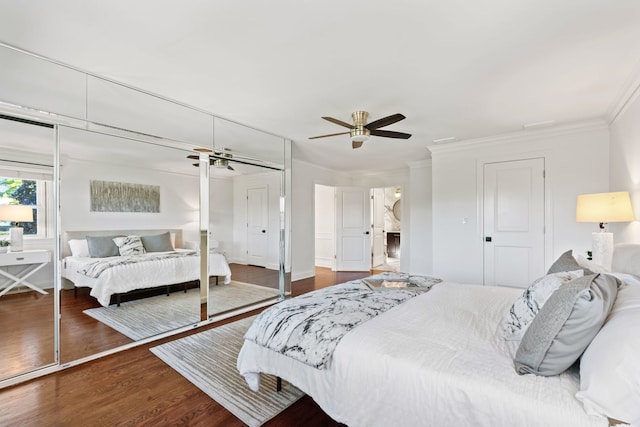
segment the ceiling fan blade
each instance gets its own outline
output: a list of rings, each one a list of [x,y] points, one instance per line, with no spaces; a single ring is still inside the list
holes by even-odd
[[[234,171],[234,167],[233,169],[232,167],[228,165],[227,168],[229,170]]]
[[[332,134],[318,136],[308,138],[310,139],[315,139],[328,137],[340,135],[348,134],[351,132],[344,132],[340,133],[336,133]]]
[[[363,145],[364,141],[352,141],[352,148],[355,149],[359,148]]]
[[[371,129],[370,134],[376,136],[392,138],[401,139],[409,139],[411,136],[411,134],[404,133],[400,132],[381,130],[372,130]]]
[[[193,163],[193,166],[198,167],[199,167],[199,163]]]
[[[188,155],[187,158],[189,159],[193,159],[198,160],[199,158],[199,156],[197,155]]]
[[[397,113],[377,120],[366,125],[364,127],[370,130],[372,130],[387,126],[402,120],[406,118],[403,114]]]
[[[353,125],[337,119],[330,117],[321,117],[324,119],[338,125],[351,129],[353,128]]]

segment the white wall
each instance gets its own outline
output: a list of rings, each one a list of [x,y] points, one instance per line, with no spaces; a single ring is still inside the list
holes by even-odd
[[[432,214],[432,163],[430,159],[422,162],[415,162],[410,164],[409,174],[411,194],[408,208],[410,212],[411,226],[409,231],[403,223],[402,228],[403,232],[402,236],[411,233],[411,238],[408,252],[403,254],[409,257],[410,273],[414,274],[433,275]]]
[[[220,177],[210,176],[210,237],[219,242],[218,252],[226,253],[228,249],[233,248],[233,228],[234,224],[233,203],[233,181],[231,177]]]
[[[545,202],[547,243],[545,250],[545,263],[548,267],[555,258],[568,249],[573,249],[581,253],[590,248],[591,233],[598,225],[575,222],[575,203],[578,194],[607,191],[609,184],[608,160],[609,156],[609,132],[605,122],[591,122],[533,132],[529,131],[471,141],[433,147],[433,270],[435,275],[448,280],[482,284],[483,272],[482,194],[481,172],[483,163],[541,157],[545,158],[546,177]],[[468,220],[463,224],[463,217]]]
[[[614,233],[615,243],[640,243],[640,221],[637,220],[640,216],[640,93],[636,92],[636,97],[629,100],[625,108],[616,118],[611,125],[610,166],[610,186],[609,191],[629,191],[636,219],[630,223],[613,223],[608,225],[608,229]]]
[[[184,241],[199,241],[198,225],[199,181],[197,177],[165,172],[143,167],[136,168],[112,164],[104,164],[79,160],[66,159],[61,169],[60,201],[61,223],[62,230],[154,229],[159,228],[182,228]],[[102,212],[90,212],[89,180],[102,180],[134,183],[160,186],[160,213]]]

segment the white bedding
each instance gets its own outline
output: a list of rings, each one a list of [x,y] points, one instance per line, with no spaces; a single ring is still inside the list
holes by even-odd
[[[200,256],[189,256],[167,259],[154,260],[149,262],[120,265],[106,270],[96,278],[92,278],[78,272],[86,263],[96,262],[97,258],[71,256],[64,258],[62,265],[62,276],[73,282],[78,287],[91,287],[90,295],[96,298],[101,305],[108,306],[112,295],[138,289],[142,289],[186,282],[199,279],[200,265]],[[224,284],[230,283],[231,278],[231,271],[225,258],[222,254],[210,253],[209,258],[209,275],[214,276],[224,276]],[[161,252],[154,252],[149,255],[163,254]],[[139,255],[142,260],[146,255]]]
[[[502,337],[500,328],[506,311],[523,290],[507,288],[439,283],[426,293],[414,298],[360,325],[345,335],[335,350],[332,361],[325,370],[318,370],[246,340],[238,357],[238,369],[253,389],[258,389],[260,372],[277,375],[292,383],[311,396],[335,420],[353,426],[387,426],[391,425],[422,426],[554,426],[571,427],[608,426],[606,418],[587,415],[579,401],[574,397],[579,388],[578,372],[567,372],[556,377],[520,376],[514,371],[511,350]]]

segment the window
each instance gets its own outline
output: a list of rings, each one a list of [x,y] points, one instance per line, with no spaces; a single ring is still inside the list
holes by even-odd
[[[33,209],[33,222],[21,222],[19,226],[23,228],[25,237],[31,236],[34,237],[44,238],[52,235],[47,219],[48,216],[47,211],[48,202],[47,197],[51,192],[51,181],[34,179],[26,179],[7,176],[6,170],[4,176],[0,176],[0,202],[4,203],[31,206]],[[14,225],[8,221],[0,221],[0,236],[4,236],[9,234],[9,229]]]

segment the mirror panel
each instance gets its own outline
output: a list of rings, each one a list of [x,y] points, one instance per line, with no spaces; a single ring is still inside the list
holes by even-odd
[[[53,194],[55,139],[53,127],[9,120],[9,117],[2,117],[0,124],[0,242],[12,242],[11,246],[0,246],[0,340],[0,379],[16,376],[57,362],[57,328],[56,323],[57,303],[55,262],[56,234],[56,212]],[[22,250],[10,236],[13,228],[22,231]],[[25,207],[27,215],[19,210],[18,205]]]
[[[28,107],[77,118],[85,119],[86,103],[86,74],[0,45],[0,100],[24,107]]]
[[[63,240],[62,275],[65,279],[61,293],[62,361],[69,361],[198,322],[200,318],[198,268],[200,260],[195,250],[199,236],[199,183],[198,170],[187,157],[191,152],[182,148],[154,144],[92,131],[60,127],[60,210]],[[176,248],[191,247],[191,254],[165,254],[165,249],[155,253],[147,244],[143,260],[109,256],[125,253],[123,246],[115,253],[103,253],[103,258],[87,257],[95,254],[86,236],[109,236],[110,249],[114,247],[111,238],[119,236],[159,236],[168,231]],[[138,292],[124,296],[120,307],[112,293],[123,293],[135,288]],[[75,240],[80,249],[74,254],[68,240]],[[171,285],[167,297],[165,285]],[[83,254],[83,245],[89,250]]]
[[[211,147],[213,136],[213,116],[149,94],[131,89],[127,87],[89,75],[88,80],[88,120],[92,122],[106,124],[120,128],[151,135]]]

